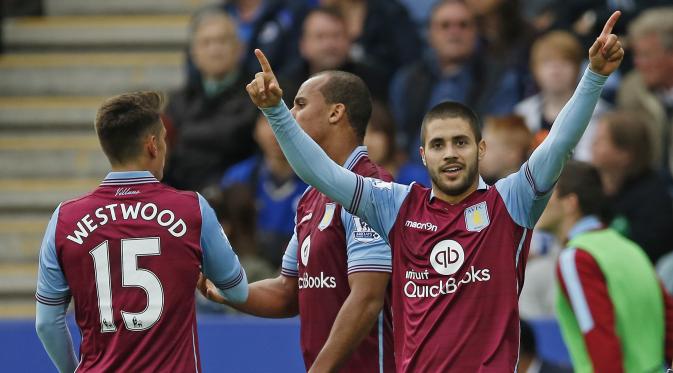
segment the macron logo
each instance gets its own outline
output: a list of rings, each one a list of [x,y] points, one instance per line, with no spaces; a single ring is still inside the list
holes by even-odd
[[[408,220],[405,222],[405,226],[408,227],[418,229],[426,230],[434,232],[436,232],[438,228],[437,226],[429,222],[423,223]]]

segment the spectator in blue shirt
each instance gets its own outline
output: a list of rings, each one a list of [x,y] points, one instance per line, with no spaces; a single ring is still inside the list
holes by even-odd
[[[254,196],[256,213],[256,226],[255,239],[258,253],[275,267],[279,267],[286,246],[294,231],[294,219],[297,203],[307,186],[302,180],[297,177],[285,158],[264,116],[260,115],[257,120],[254,132],[254,138],[261,150],[261,154],[254,156],[234,165],[226,171],[221,180],[221,186],[225,192],[235,190],[242,185],[248,186],[252,191]]]
[[[420,60],[404,68],[396,74],[391,86],[391,107],[397,123],[400,127],[400,134],[410,156],[418,160],[419,136],[420,125],[424,114],[432,107],[440,102],[450,100],[467,104],[482,116],[489,115],[502,115],[510,113],[521,96],[521,87],[519,75],[496,60],[485,58],[479,50],[477,29],[475,18],[463,1],[455,0],[445,0],[438,3],[434,8],[431,16],[429,28],[429,41],[431,48]]]

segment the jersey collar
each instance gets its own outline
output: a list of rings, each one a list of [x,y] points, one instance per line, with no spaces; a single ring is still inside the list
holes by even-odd
[[[357,146],[352,152],[347,159],[343,165],[343,167],[349,169],[347,170],[352,170],[353,168],[358,162],[362,157],[367,156],[367,150],[366,146]]]
[[[131,185],[151,183],[160,183],[149,171],[125,171],[123,172],[109,172],[105,179],[102,181],[101,186],[114,185]]]
[[[570,230],[568,234],[568,239],[571,240],[580,234],[599,229],[604,228],[602,223],[597,216],[593,215],[589,215],[582,218],[578,221],[575,224]]]
[[[477,190],[484,190],[488,189],[488,185],[483,179],[480,175],[479,177],[479,180]],[[434,194],[434,190],[431,189],[431,192],[429,197],[429,201],[433,201],[431,200],[436,197]]]

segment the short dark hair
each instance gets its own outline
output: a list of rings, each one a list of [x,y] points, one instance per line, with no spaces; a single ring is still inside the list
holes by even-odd
[[[596,168],[591,164],[584,162],[569,160],[559,178],[557,185],[557,192],[561,198],[570,194],[576,194],[580,209],[583,216],[596,215],[605,223],[609,223],[612,217],[609,208],[607,198],[604,192],[600,176]]]
[[[452,101],[445,101],[436,105],[424,116],[421,127],[421,146],[425,147],[426,128],[429,122],[437,119],[460,118],[468,122],[475,136],[476,142],[479,143],[482,139],[481,127],[479,119],[476,113],[467,106],[461,103]]]
[[[141,142],[144,136],[151,132],[156,134],[160,133],[161,123],[160,113],[163,106],[163,95],[153,91],[146,91],[121,94],[108,99],[102,104],[98,110],[95,123],[95,129],[104,152],[112,164],[122,164],[134,159],[141,153]]]
[[[345,107],[348,119],[359,140],[363,141],[372,110],[372,100],[369,90],[363,80],[359,77],[351,73],[340,71],[329,70],[317,74],[313,76],[325,75],[328,79],[319,90],[328,104],[342,103]]]

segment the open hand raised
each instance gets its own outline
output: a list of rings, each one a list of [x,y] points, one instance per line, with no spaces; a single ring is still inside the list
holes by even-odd
[[[603,75],[609,75],[618,68],[624,56],[624,52],[621,43],[616,35],[612,33],[613,28],[622,13],[619,11],[615,11],[606,23],[601,33],[589,50],[590,69],[594,72]]]
[[[282,91],[270,65],[268,60],[261,50],[256,49],[255,54],[261,66],[262,71],[257,73],[252,81],[246,86],[246,90],[254,104],[260,108],[272,107],[278,105],[282,97]]]

